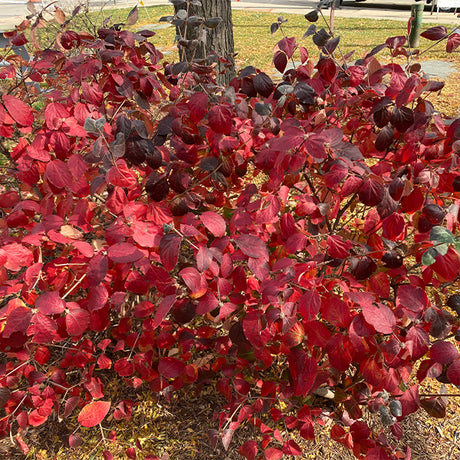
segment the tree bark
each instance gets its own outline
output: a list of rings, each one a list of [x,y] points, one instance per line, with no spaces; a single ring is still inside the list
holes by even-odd
[[[226,59],[232,64],[227,69],[225,63],[218,61],[216,67],[218,84],[227,84],[235,74],[233,53],[234,53],[233,25],[232,21],[231,0],[201,0],[202,6],[196,6],[189,4],[175,5],[175,14],[181,9],[188,9],[188,18],[195,16],[201,17],[205,19],[220,17],[223,21],[214,28],[200,27],[191,27],[186,23],[182,26],[178,28],[178,35],[188,40],[200,40],[202,31],[205,33],[205,44],[201,41],[197,48],[193,49],[183,49],[185,55],[179,50],[181,60],[186,60],[190,63],[193,59],[198,60],[202,60],[207,58],[214,53],[219,57]]]

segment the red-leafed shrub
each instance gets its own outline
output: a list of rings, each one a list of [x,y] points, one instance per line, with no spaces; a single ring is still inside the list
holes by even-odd
[[[282,38],[275,50],[274,65],[283,72],[288,61],[300,51],[301,65],[285,71],[280,83],[253,68],[243,69],[227,88],[214,89],[212,68],[193,63],[165,68],[148,31],[99,30],[97,37],[64,29],[54,47],[37,51],[27,66],[15,59],[0,69],[0,147],[3,154],[0,227],[0,350],[3,356],[0,371],[1,436],[18,433],[18,443],[27,450],[20,435],[29,426],[40,426],[58,414],[65,423],[90,427],[103,423],[109,413],[116,419],[129,419],[134,401],[108,401],[101,375],[114,372],[128,384],[163,394],[196,384],[213,382],[227,400],[214,438],[228,448],[236,428],[248,422],[264,432],[263,440],[247,440],[238,451],[248,459],[302,455],[298,442],[275,429],[279,422],[308,441],[314,438],[314,426],[332,418],[331,437],[362,458],[402,459],[384,432],[372,431],[361,416],[367,408],[397,436],[401,436],[399,421],[422,406],[434,415],[442,414],[444,399],[420,397],[417,384],[429,376],[459,385],[460,353],[450,339],[459,337],[458,298],[446,297],[459,280],[460,265],[458,228],[460,121],[443,119],[426,97],[440,85],[398,64],[380,64],[375,56],[382,46],[350,65],[335,51],[339,41],[323,30],[308,29],[323,56],[314,64],[305,47],[300,48],[295,38]],[[337,396],[326,412],[311,396],[329,390]],[[447,38],[450,49],[458,37],[436,27],[424,34],[429,39]],[[386,43],[395,55],[403,53],[404,37],[395,37]],[[27,23],[8,35],[22,43]],[[85,441],[73,433],[68,443],[75,447]],[[408,383],[417,366],[416,382]],[[126,455],[136,458],[134,446]]]

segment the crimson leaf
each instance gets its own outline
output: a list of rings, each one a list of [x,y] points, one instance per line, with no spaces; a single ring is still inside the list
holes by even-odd
[[[436,26],[428,29],[420,34],[421,36],[422,37],[427,39],[433,41],[441,40],[447,36],[447,30],[445,26]]]
[[[102,421],[110,410],[111,403],[107,401],[95,401],[83,407],[79,414],[77,419],[80,424],[85,427],[93,427],[97,425],[102,422]]]
[[[268,252],[267,248],[265,244],[262,240],[257,237],[253,235],[242,235],[235,238],[236,243],[243,253],[248,256],[256,259],[261,258],[268,260]]]

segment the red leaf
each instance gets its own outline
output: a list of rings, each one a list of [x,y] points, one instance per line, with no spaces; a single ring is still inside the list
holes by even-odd
[[[93,287],[99,284],[104,279],[107,274],[108,268],[108,259],[106,255],[101,251],[90,260],[88,265],[87,278],[90,287]]]
[[[355,66],[357,65],[348,67],[347,72],[349,75],[350,80],[350,84],[351,86],[355,86],[359,85],[362,81],[364,77],[366,72],[366,68],[363,66]]]
[[[45,119],[48,129],[52,130],[56,130],[60,128],[65,120],[70,116],[69,112],[67,110],[64,105],[60,103],[52,102],[46,106],[45,111]]]
[[[2,387],[0,387],[0,407],[3,408],[7,403],[11,395],[10,391],[6,388]]]
[[[269,76],[262,71],[254,76],[253,81],[254,89],[263,97],[269,97],[273,91],[274,86],[273,82]]]
[[[396,326],[396,319],[391,309],[387,306],[383,304],[379,303],[377,306],[373,305],[367,305],[363,306],[362,311],[366,322],[373,326],[376,331],[385,334],[391,334],[394,330]]]
[[[118,420],[123,419],[127,420],[131,419],[133,402],[131,400],[125,399],[127,400],[122,400],[117,406],[114,412],[114,419]]]
[[[225,450],[227,451],[229,447],[231,440],[235,431],[236,430],[230,429],[225,429],[222,434],[221,439],[221,441]]]
[[[387,274],[383,272],[378,272],[369,279],[369,283],[374,293],[381,297],[386,298],[390,296],[390,282],[389,278]]]
[[[446,255],[438,255],[435,260],[431,267],[436,274],[440,281],[454,281],[460,271],[460,258],[458,253],[454,248],[450,247]]]
[[[402,106],[394,109],[390,119],[392,125],[400,132],[405,132],[414,122],[414,114],[411,108]]]
[[[460,45],[460,34],[456,33],[450,35],[447,41],[446,46],[446,52],[450,53],[457,49]]]
[[[337,66],[332,58],[320,58],[316,66],[318,70],[319,75],[325,80],[329,82],[333,81],[337,73]]]
[[[35,307],[42,313],[46,315],[61,314],[65,309],[66,304],[55,290],[41,294],[36,300],[35,303]]]
[[[208,291],[206,294],[199,299],[198,304],[196,310],[196,314],[200,315],[204,315],[204,314],[213,310],[219,306],[219,303],[217,299],[213,293]]]
[[[214,105],[211,109],[208,114],[208,122],[213,131],[220,134],[230,134],[233,125],[232,118],[232,113],[228,107],[218,105]]]
[[[79,46],[79,45],[81,41],[80,37],[76,32],[72,31],[66,31],[64,32],[63,32],[60,38],[61,45],[66,49],[69,50],[75,47]]]
[[[456,386],[460,386],[460,360],[458,359],[457,359],[450,365],[447,371],[447,376],[450,382]]]
[[[303,251],[307,245],[308,241],[307,236],[302,233],[294,233],[289,236],[285,244],[286,252],[289,254],[295,254],[296,252]]]
[[[76,434],[70,434],[69,437],[68,441],[69,443],[69,447],[74,448],[76,448],[82,445],[83,441],[80,435]]]
[[[365,460],[390,460],[390,456],[389,456],[387,451],[381,447],[372,447],[367,453]]]
[[[428,345],[430,342],[428,333],[421,328],[422,327],[414,326],[409,329],[405,339],[406,346],[409,350],[414,361],[418,360],[425,355],[428,350]]]
[[[136,306],[134,310],[134,315],[139,318],[145,318],[151,315],[155,309],[155,307],[152,302],[148,301],[143,301],[136,305]]]
[[[406,314],[413,316],[414,313],[419,314],[427,307],[428,303],[428,298],[425,292],[420,288],[415,286],[407,285],[403,285],[398,287],[396,300],[396,307],[402,307]]]
[[[27,330],[27,335],[32,336],[33,334],[35,343],[47,343],[51,342],[57,338],[56,329],[57,331],[57,325],[55,321],[46,316],[39,312],[32,316],[32,323]]]
[[[435,342],[431,347],[430,352],[430,356],[433,361],[443,364],[448,364],[457,359],[459,355],[457,348],[452,343],[443,341]]]
[[[371,431],[367,423],[360,421],[356,421],[351,425],[350,430],[351,433],[354,441],[362,440],[364,439],[368,439],[371,435]]]
[[[283,445],[283,453],[287,455],[298,456],[298,455],[302,455],[302,450],[294,440],[287,440]]]
[[[317,363],[314,358],[310,357],[302,350],[293,350],[289,355],[288,362],[289,360],[289,368],[294,384],[295,396],[306,396],[311,389],[316,377],[317,371]]]
[[[104,285],[98,285],[89,291],[89,294],[87,298],[88,302],[86,308],[91,312],[98,310],[103,308],[107,302],[109,296],[107,289]]]
[[[384,194],[384,187],[380,182],[375,179],[370,178],[363,184],[359,191],[359,198],[362,203],[368,206],[376,206],[383,200]]]
[[[64,413],[62,417],[65,418],[72,413],[75,408],[79,405],[80,401],[80,397],[76,396],[71,396],[65,403],[65,408]]]
[[[78,336],[83,334],[86,330],[89,324],[90,320],[90,315],[88,311],[78,307],[71,307],[65,319],[67,332],[71,336]]]
[[[184,362],[178,359],[171,357],[163,357],[160,361],[158,365],[158,372],[164,377],[168,379],[171,378],[175,378],[179,376],[184,371],[186,366]]]
[[[126,455],[129,459],[134,460],[138,457],[137,456],[135,448],[131,447],[126,450]],[[138,6],[134,7],[137,8],[137,7]]]
[[[134,366],[132,362],[126,358],[122,358],[115,362],[114,366],[114,370],[121,376],[123,377],[127,377],[133,374],[134,370]]]
[[[97,363],[100,369],[110,369],[112,364],[112,361],[104,354],[103,354],[99,356],[97,360]]]
[[[133,231],[133,238],[136,243],[141,246],[147,248],[152,248],[158,246],[160,239],[160,228],[156,225],[151,222],[136,221],[132,223],[131,227]]]
[[[14,333],[19,332],[25,334],[30,324],[30,321],[32,317],[32,310],[24,306],[19,305],[13,309],[8,311],[7,317],[6,324],[3,329],[1,334],[3,338],[8,338]],[[11,303],[15,301],[10,301],[8,305],[10,307]]]
[[[208,211],[200,214],[200,219],[204,225],[213,235],[217,237],[221,237],[225,235],[226,231],[226,225],[225,221],[222,216],[214,212]]]
[[[308,421],[304,422],[300,428],[299,433],[301,437],[307,440],[312,440],[312,442],[315,438],[314,427],[312,422],[307,420]]]
[[[333,235],[329,235],[327,239],[327,246],[328,244],[327,252],[331,257],[336,258],[342,259],[348,257],[349,251],[353,246],[352,241],[344,241],[342,237]]]
[[[309,55],[308,50],[304,47],[300,46],[302,47],[299,47],[300,55],[301,59],[301,63],[304,64],[308,59]]]
[[[108,256],[112,261],[120,263],[128,263],[136,261],[140,259],[144,255],[142,251],[132,244],[124,242],[126,243],[117,243],[113,245],[108,248]]]
[[[11,243],[2,247],[0,250],[6,254],[7,258],[5,265],[4,263],[5,268],[11,271],[17,272],[23,267],[32,265],[34,259],[33,254],[31,251],[22,245],[17,243]]]
[[[420,399],[420,406],[425,409],[430,416],[437,418],[445,418],[446,414],[446,409],[448,400],[447,397],[432,397],[428,398]]]
[[[338,425],[334,425],[331,430],[330,435],[332,439],[342,444],[348,448],[351,449],[353,446],[353,440],[352,442],[351,434],[345,431],[342,427]]]
[[[405,417],[410,414],[416,412],[420,406],[418,387],[417,385],[414,385],[404,392],[402,396],[397,399],[401,402],[403,411],[402,415]]]
[[[99,85],[95,82],[89,83],[84,80],[81,84],[82,95],[85,100],[91,103],[98,106],[102,104],[103,100],[103,93]]]
[[[196,254],[196,257],[197,267],[200,272],[204,272],[205,271],[209,268],[212,261],[212,253],[209,248],[203,245],[200,245]]]
[[[341,334],[336,334],[330,339],[326,345],[326,350],[329,356],[330,365],[336,369],[340,372],[345,372],[349,367],[352,361],[350,352],[350,348],[351,344],[348,338]],[[366,373],[362,370],[363,375]]]
[[[348,327],[351,321],[350,311],[346,302],[335,296],[330,296],[322,300],[321,311],[323,316],[325,320],[338,327]]]
[[[257,456],[258,449],[256,441],[251,440],[247,441],[240,447],[239,446],[238,453],[243,456],[248,460],[255,460],[256,454]]]
[[[179,276],[181,276],[184,281],[191,292],[190,297],[194,299],[201,297],[207,292],[208,285],[204,276],[198,272],[198,270],[193,267],[187,267],[179,272]]]
[[[390,126],[384,126],[378,135],[375,141],[375,146],[376,150],[381,152],[385,151],[390,147],[393,142],[394,138],[394,129]]]
[[[288,58],[290,58],[293,56],[294,52],[297,47],[296,38],[294,37],[285,37],[277,43],[279,49],[285,52]]]
[[[419,210],[422,206],[425,199],[424,195],[420,187],[416,187],[409,195],[403,197],[401,201],[402,211],[405,213],[411,213]]]
[[[85,427],[93,427],[101,423],[109,411],[111,406],[111,403],[107,401],[95,401],[83,407],[79,414],[77,419],[80,424]]]
[[[269,260],[267,247],[263,241],[257,237],[252,235],[241,235],[237,237],[236,236],[235,240],[238,246],[243,253],[248,256],[256,259],[263,258],[266,260]]]
[[[113,185],[123,187],[132,187],[138,185],[138,180],[137,176],[128,166],[125,160],[121,159],[118,159],[113,167],[111,167],[106,176],[107,182]]]
[[[94,255],[94,250],[92,246],[88,243],[84,241],[74,240],[72,240],[72,245],[84,256],[90,258]]]
[[[25,33],[23,33],[16,35],[12,40],[11,38],[11,43],[16,46],[21,46],[27,43],[28,43],[28,41],[24,34]]]
[[[302,316],[303,320],[311,321],[315,319],[320,309],[321,305],[321,300],[319,295],[316,291],[310,290],[311,291],[306,291],[304,295],[299,299],[299,311]]]
[[[274,55],[273,62],[275,67],[280,73],[284,73],[285,70],[287,65],[288,60],[286,55],[285,53],[281,51],[277,51]]]
[[[405,42],[406,44],[407,38],[404,36],[393,36],[395,37],[391,37],[387,38],[385,43],[392,49],[395,49],[404,46]]]
[[[160,242],[159,248],[159,252],[160,258],[165,270],[170,271],[176,266],[178,259],[181,242],[181,238],[177,235],[169,233],[163,236]]]
[[[58,188],[67,188],[71,186],[72,182],[72,176],[66,165],[63,161],[57,159],[48,163],[46,167],[46,171],[45,176],[49,182],[53,185]]]
[[[3,95],[3,102],[6,109],[9,114],[13,120],[17,123],[22,126],[27,127],[31,126],[33,122],[33,115],[32,111],[27,104],[26,104],[19,99],[11,95]]]
[[[195,124],[202,120],[206,113],[208,109],[208,98],[206,94],[202,92],[195,92],[190,98],[188,105],[190,112],[190,118]]]
[[[152,326],[154,329],[158,327],[169,312],[177,296],[173,295],[169,295],[164,298],[161,302],[156,311],[155,314],[153,321]]]
[[[325,182],[327,187],[337,189],[342,180],[347,176],[348,172],[348,167],[344,164],[339,162],[332,165],[324,176]]]
[[[283,456],[283,451],[282,451],[279,449],[271,447],[268,447],[264,452],[264,453],[266,460],[278,460],[282,458]]]
[[[244,334],[249,342],[256,348],[261,348],[265,347],[266,339],[265,342],[261,334],[262,327],[261,322],[260,316],[260,312],[256,311],[248,312],[243,320],[243,328]]]
[[[394,241],[401,235],[405,228],[405,220],[401,215],[396,213],[392,213],[392,214],[385,218],[382,223],[382,228],[383,232],[382,236],[392,241]]]
[[[441,40],[447,36],[447,30],[445,26],[436,26],[428,29],[420,34],[421,36],[422,37],[427,39],[433,41]]]
[[[36,427],[41,425],[46,422],[47,418],[48,420],[48,415],[41,415],[38,410],[33,410],[32,412],[28,414],[28,422],[30,426],[32,426]]]
[[[17,203],[21,201],[21,198],[17,191],[8,191],[0,194],[0,207],[3,208],[13,208]],[[0,118],[0,124],[2,124],[2,120]]]

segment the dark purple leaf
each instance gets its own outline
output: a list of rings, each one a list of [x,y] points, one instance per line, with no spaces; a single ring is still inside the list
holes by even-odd
[[[420,34],[420,36],[429,40],[434,41],[440,40],[446,37],[447,35],[447,30],[445,26],[436,26],[428,29]]]

